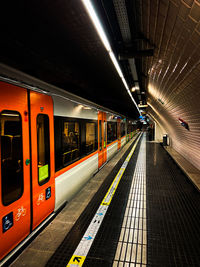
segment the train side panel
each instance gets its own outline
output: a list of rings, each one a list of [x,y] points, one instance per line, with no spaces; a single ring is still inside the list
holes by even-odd
[[[107,151],[107,155],[109,161],[112,157],[113,157],[116,152],[117,154],[118,148],[118,143],[119,142],[115,141],[114,142],[109,145],[108,144]]]
[[[97,151],[96,153],[82,162],[80,163],[77,162],[76,166],[73,167],[67,171],[57,177],[56,176],[55,185],[56,196],[55,199],[56,199],[55,206],[55,210],[56,210],[66,202],[70,201],[75,194],[80,191],[83,186],[98,170],[98,156]]]
[[[121,138],[121,146],[123,147],[126,143],[126,137],[125,136]]]
[[[97,109],[91,108],[85,105],[80,104],[73,101],[71,101],[62,97],[53,95],[52,98],[53,98],[54,106],[54,115],[58,116],[67,117],[77,118],[82,119],[86,119],[97,120],[98,116],[98,112]]]

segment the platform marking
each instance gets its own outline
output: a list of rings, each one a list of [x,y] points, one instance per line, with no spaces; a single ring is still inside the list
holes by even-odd
[[[122,266],[147,266],[147,233],[146,210],[146,134],[144,134],[141,144],[134,172],[130,191],[125,213],[117,248],[113,264],[113,267]]]
[[[66,266],[69,267],[75,267],[82,266],[92,245],[93,242],[102,222],[111,202],[112,199],[120,181],[123,174],[131,158],[140,139],[142,134],[141,133],[132,148],[114,179],[104,198],[99,207],[91,222],[83,236],[74,253],[70,260]]]

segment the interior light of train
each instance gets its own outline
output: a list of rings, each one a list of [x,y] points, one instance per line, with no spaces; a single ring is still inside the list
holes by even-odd
[[[84,5],[94,25],[101,40],[109,54],[110,57],[118,73],[121,78],[128,93],[136,107],[140,115],[140,111],[130,91],[122,72],[120,67],[114,54],[112,51],[109,41],[106,35],[98,17],[92,4],[90,0],[82,0],[82,2]]]
[[[92,108],[88,106],[84,106],[83,109],[87,110],[91,110]]]
[[[16,114],[12,114],[6,113],[2,113],[1,116],[5,116],[18,117],[20,115]]]
[[[149,106],[146,104],[142,105],[144,104],[139,104],[138,107],[141,108],[147,108]]]

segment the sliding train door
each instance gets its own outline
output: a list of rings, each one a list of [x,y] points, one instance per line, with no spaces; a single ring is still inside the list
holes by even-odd
[[[31,91],[12,85],[0,81],[0,260],[3,258],[13,249],[54,210],[55,194],[54,167],[54,142],[53,119],[53,102],[51,97],[46,95]]]
[[[33,229],[39,225],[54,209],[55,203],[55,191],[54,168],[54,141],[53,118],[53,102],[51,97],[47,95],[42,94],[35,92],[30,92],[30,107],[31,129],[31,144],[32,172],[32,196],[33,194],[32,203],[33,214],[32,229]]]
[[[99,112],[98,115],[98,127],[99,149],[99,167],[98,165],[99,169],[107,160],[107,126],[106,113],[102,112]]]
[[[25,89],[2,82],[0,82],[0,260],[30,233],[31,210],[30,207],[30,166],[29,133],[28,107],[27,94],[27,90]]]

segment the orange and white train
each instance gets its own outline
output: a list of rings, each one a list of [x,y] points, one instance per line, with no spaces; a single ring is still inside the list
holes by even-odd
[[[128,124],[126,118],[88,101],[25,75],[23,77],[24,82],[20,82],[22,73],[13,72],[11,78],[0,77],[0,266],[31,238],[62,206],[69,202],[72,198],[95,173],[132,137],[135,130],[133,123]],[[37,84],[36,88],[33,84]]]

